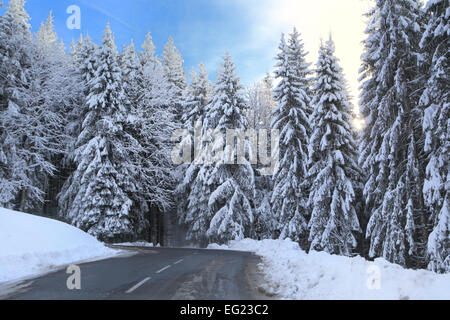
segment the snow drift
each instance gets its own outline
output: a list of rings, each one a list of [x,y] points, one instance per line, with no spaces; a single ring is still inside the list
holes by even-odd
[[[409,270],[390,263],[382,259],[377,259],[373,262],[357,257],[352,258],[332,255],[322,252],[313,252],[307,254],[299,248],[298,244],[288,240],[266,240],[258,241],[246,239],[241,241],[231,241],[227,246],[211,245],[207,248],[214,249],[225,249],[247,251],[253,252],[262,257],[262,263],[258,266],[267,282],[259,288],[269,294],[284,299],[320,299],[369,300],[386,299],[390,300],[409,299],[450,299],[450,274],[443,275],[424,270]]]
[[[90,235],[70,225],[54,220],[0,208],[0,282],[15,280],[44,272],[69,264],[83,261],[100,259],[117,255],[120,251],[109,249]]]

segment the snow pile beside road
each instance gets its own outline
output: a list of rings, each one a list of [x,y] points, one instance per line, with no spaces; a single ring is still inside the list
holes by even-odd
[[[60,266],[78,262],[96,260],[117,255],[120,251],[107,248],[93,237],[82,231],[70,225],[54,220],[0,208],[0,282],[10,281],[46,272]]]
[[[153,243],[150,243],[146,241],[137,241],[135,242],[128,242],[115,244],[112,246],[123,247],[155,247]],[[160,247],[159,243],[156,247]]]
[[[323,300],[334,299],[342,299],[346,300],[363,299],[371,300],[384,299],[394,300],[405,299],[450,299],[450,274],[440,275],[424,270],[409,270],[387,262],[383,259],[377,259],[373,262],[357,257],[351,258],[332,255],[322,252],[313,252],[307,254],[299,248],[298,244],[288,240],[266,240],[258,241],[247,239],[240,241],[231,241],[228,246],[211,245],[207,248],[214,249],[223,249],[245,251],[251,251],[262,257],[262,263],[258,266],[264,275],[266,283],[260,288],[270,295],[276,295],[283,299],[319,299]]]

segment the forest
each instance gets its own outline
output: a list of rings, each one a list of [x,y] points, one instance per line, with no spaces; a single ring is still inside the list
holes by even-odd
[[[450,273],[449,153],[450,142],[449,61],[449,0],[430,0],[424,7],[419,0],[378,0],[366,15],[367,25],[364,52],[361,58],[359,107],[353,105],[331,34],[320,46],[318,62],[308,62],[300,29],[281,36],[276,63],[265,78],[248,87],[242,85],[231,55],[225,52],[215,81],[211,81],[203,63],[187,75],[181,54],[170,37],[159,57],[149,31],[143,44],[131,43],[118,50],[110,24],[106,26],[101,43],[96,43],[87,35],[82,35],[67,48],[55,32],[52,12],[37,32],[32,32],[24,0],[10,0],[0,20],[0,207],[52,218],[67,222],[107,243],[143,240],[167,246],[224,244],[231,240],[291,238],[305,251],[321,251],[344,256],[358,255],[371,259],[379,257],[408,268],[427,269],[440,273]],[[183,129],[189,141],[198,132],[256,129],[278,132],[279,160],[272,175],[263,174],[266,164],[245,159],[236,163],[201,161],[212,148],[204,148],[187,163],[173,163],[174,132]],[[361,131],[353,124],[361,116],[365,122]],[[215,141],[198,137],[201,144],[214,145]]]

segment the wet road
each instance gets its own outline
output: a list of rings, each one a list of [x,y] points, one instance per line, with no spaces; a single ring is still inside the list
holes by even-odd
[[[67,286],[67,281],[71,274],[67,274],[65,269],[61,270],[33,279],[17,283],[7,288],[0,286],[0,299],[37,300],[88,300],[111,299],[180,300],[253,300],[253,286],[249,276],[256,268],[259,259],[251,253],[216,250],[153,248],[127,248],[135,252],[134,255],[87,263],[79,265],[81,273],[80,279],[81,289],[69,290]]]

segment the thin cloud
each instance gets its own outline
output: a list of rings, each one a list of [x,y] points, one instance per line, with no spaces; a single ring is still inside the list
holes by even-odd
[[[106,10],[86,1],[82,1],[83,4],[103,14],[113,20],[119,23],[130,30],[135,32],[139,31],[137,29],[128,23],[119,18]]]

